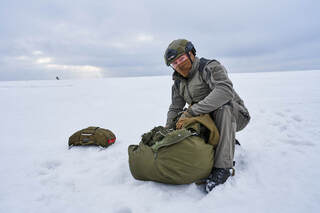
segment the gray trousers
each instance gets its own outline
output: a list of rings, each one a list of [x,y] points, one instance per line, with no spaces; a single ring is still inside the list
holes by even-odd
[[[235,147],[235,136],[236,132],[241,130],[246,127],[250,120],[250,116],[247,110],[243,107],[236,103],[229,103],[224,105],[210,114],[214,121],[219,131],[220,135],[219,143],[215,150],[215,156],[214,167],[219,168],[233,168],[233,163]]]

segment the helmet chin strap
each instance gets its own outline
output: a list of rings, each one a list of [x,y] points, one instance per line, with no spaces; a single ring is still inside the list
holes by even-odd
[[[187,56],[189,59],[191,63],[191,65],[193,65],[193,61],[191,59],[189,52],[186,52]]]
[[[176,71],[174,67],[170,64],[169,66],[175,71]]]

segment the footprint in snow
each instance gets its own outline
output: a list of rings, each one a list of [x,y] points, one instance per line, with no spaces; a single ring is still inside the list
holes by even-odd
[[[292,119],[298,122],[301,122],[302,120],[302,118],[298,115],[294,115],[293,114]]]
[[[61,164],[61,162],[60,161],[52,160],[48,160],[50,161],[46,161],[42,163],[40,168],[38,168],[37,174],[40,176],[42,176],[50,174],[51,172],[52,171],[59,167]]]
[[[285,117],[285,114],[282,112],[276,112],[275,114],[281,117]]]
[[[116,212],[117,213],[132,213],[132,210],[128,207],[123,207],[119,208]]]
[[[43,167],[49,170],[53,170],[57,168],[61,165],[61,162],[56,160],[49,160],[51,161],[47,161],[43,163]]]
[[[289,128],[285,125],[281,125],[279,128],[281,132],[285,131]]]

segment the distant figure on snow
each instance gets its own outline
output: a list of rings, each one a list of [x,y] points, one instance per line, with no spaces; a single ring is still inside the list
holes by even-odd
[[[56,76],[56,80],[60,80],[58,76]]]

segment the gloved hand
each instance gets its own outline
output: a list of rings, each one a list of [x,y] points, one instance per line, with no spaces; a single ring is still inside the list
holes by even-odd
[[[176,129],[181,129],[184,123],[187,119],[192,117],[192,115],[186,111],[185,110],[179,119],[176,124]]]

